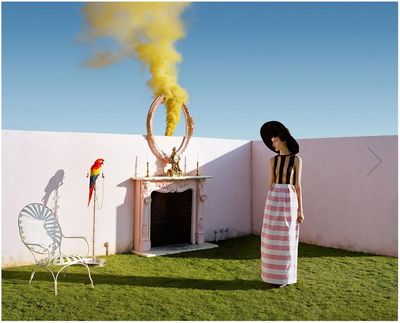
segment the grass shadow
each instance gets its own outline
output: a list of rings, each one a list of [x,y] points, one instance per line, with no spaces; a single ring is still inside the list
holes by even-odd
[[[211,280],[203,279],[181,278],[166,277],[128,276],[91,274],[95,285],[119,285],[143,287],[164,288],[194,289],[201,290],[263,290],[274,287],[259,280],[245,280],[241,279],[227,280]],[[19,280],[24,281],[28,284],[30,272],[24,271],[11,271],[3,270],[2,275],[3,281]],[[60,275],[59,282],[63,284],[82,283],[89,283],[88,274],[78,273],[68,273],[64,279]],[[33,285],[37,281],[42,281],[54,283],[49,273],[45,272],[37,272],[32,282]]]
[[[238,238],[230,239],[216,242],[220,247],[213,249],[189,252],[178,254],[167,255],[162,257],[175,258],[195,258],[218,259],[245,260],[256,259],[260,259],[261,256],[260,251],[260,236],[254,235],[239,237],[241,243],[238,245]],[[350,251],[328,247],[324,247],[303,243],[299,243],[299,257],[306,258],[321,257],[360,257],[375,256],[375,255],[366,253]]]
[[[238,238],[229,239],[216,242],[210,240],[209,242],[214,244],[218,244],[218,248],[206,250],[195,251],[177,254],[167,255],[162,257],[175,258],[194,258],[217,259],[247,260],[254,259],[260,259],[260,252],[259,248],[254,247],[256,240],[260,240],[254,235],[247,235],[239,238],[241,242],[239,246],[237,242]]]
[[[361,252],[351,251],[340,249],[309,244],[303,243],[299,243],[298,255],[302,258],[329,257],[329,258],[334,257],[364,257],[379,256],[373,254]],[[388,256],[381,256],[382,257],[390,257]]]

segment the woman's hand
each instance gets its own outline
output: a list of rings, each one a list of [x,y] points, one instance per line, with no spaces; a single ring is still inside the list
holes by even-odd
[[[303,211],[304,210],[300,209],[299,208],[298,213],[297,219],[298,223],[302,223],[304,219],[304,216]]]

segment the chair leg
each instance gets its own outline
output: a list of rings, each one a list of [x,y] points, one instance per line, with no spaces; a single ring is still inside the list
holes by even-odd
[[[45,267],[51,274],[53,278],[54,282],[55,294],[57,297],[57,278],[51,270],[52,269],[50,269],[47,267]]]
[[[55,277],[55,290],[57,296],[57,285],[58,275],[65,269],[69,266],[71,265],[66,265],[62,267],[57,273]]]
[[[94,288],[94,284],[92,279],[91,276],[90,270],[87,264],[85,263],[80,263],[84,266],[85,266],[88,271],[89,279],[90,279],[92,288]]]
[[[33,270],[29,281],[29,284],[31,284],[31,282],[35,274],[35,270]]]

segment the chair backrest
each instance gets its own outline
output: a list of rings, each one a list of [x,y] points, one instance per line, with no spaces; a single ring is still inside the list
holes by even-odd
[[[61,245],[62,234],[58,219],[50,209],[44,205],[39,203],[31,203],[24,207],[21,211],[18,217],[18,223],[20,235],[22,242],[33,252],[41,254],[47,254],[47,249],[49,252],[53,252]]]

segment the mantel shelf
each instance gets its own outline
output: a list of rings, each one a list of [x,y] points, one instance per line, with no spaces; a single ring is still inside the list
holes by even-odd
[[[171,176],[173,177],[165,176],[161,176],[141,177],[132,177],[132,180],[137,181],[174,181],[193,180],[198,180],[209,179],[213,177],[211,176],[205,176],[202,175],[198,176]]]

